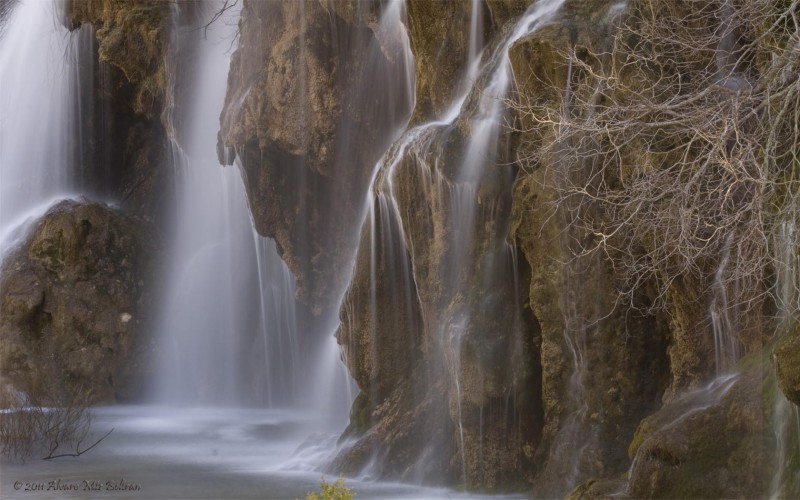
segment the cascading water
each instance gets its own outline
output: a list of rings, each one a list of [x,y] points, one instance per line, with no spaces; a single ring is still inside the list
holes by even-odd
[[[193,88],[186,95],[186,102],[177,99],[176,110],[187,109],[186,116],[178,121],[177,132],[183,143],[172,140],[174,166],[177,172],[176,208],[169,253],[171,274],[167,276],[166,296],[159,329],[165,346],[161,367],[156,379],[159,401],[208,405],[278,405],[290,403],[299,388],[298,372],[300,351],[294,296],[294,281],[271,243],[253,231],[239,171],[233,168],[222,168],[217,161],[215,144],[218,127],[217,118],[224,99],[227,67],[236,26],[235,20],[225,17],[203,31],[177,21],[173,36],[174,51],[180,56],[182,47],[197,47],[197,64],[177,59],[178,71],[195,71]]]
[[[798,494],[800,486],[800,477],[797,472],[797,468],[800,463],[800,412],[797,406],[791,403],[783,394],[775,382],[770,389],[774,395],[772,426],[776,447],[774,459],[776,464],[769,491],[770,499],[786,498]],[[800,313],[800,258],[797,251],[798,247],[797,222],[793,220],[784,220],[777,225],[773,243],[775,254],[774,260],[776,271],[775,295],[778,308],[778,336],[783,335]]]
[[[391,0],[342,14],[327,3],[323,16],[300,28],[299,58],[333,66],[353,55],[364,68],[355,93],[359,102],[337,102],[336,106],[365,108],[333,125],[335,152],[319,180],[302,153],[272,160],[301,178],[294,208],[311,222],[305,194],[336,177],[349,179],[359,143],[357,120],[378,124],[374,148],[386,152],[372,172],[362,220],[347,221],[344,233],[364,222],[350,290],[342,290],[340,333],[343,360],[362,389],[342,444],[367,457],[346,474],[428,483],[439,481],[468,488],[530,488],[531,475],[551,466],[562,494],[587,477],[597,444],[589,403],[593,332],[580,290],[585,262],[563,272],[563,384],[571,394],[557,396],[561,409],[542,448],[542,356],[535,337],[541,332],[528,303],[525,261],[508,239],[514,176],[513,137],[505,128],[514,81],[509,54],[514,44],[552,21],[566,0],[536,0],[514,24],[491,28],[487,13],[509,15],[481,0],[471,0],[464,60],[451,102],[426,123],[409,126],[415,102],[414,66],[403,0]],[[58,474],[84,478],[87,470],[104,478],[125,469],[153,496],[235,497],[254,493],[291,498],[317,487],[319,472],[328,465],[354,393],[332,332],[336,328],[335,305],[321,313],[296,300],[296,280],[279,255],[278,245],[256,233],[247,198],[255,190],[241,178],[266,164],[221,168],[215,148],[232,47],[235,43],[237,13],[230,8],[206,30],[197,28],[225,4],[219,2],[173,2],[167,66],[167,110],[160,118],[168,133],[175,184],[166,235],[167,253],[158,325],[160,360],[152,381],[153,406],[96,408],[94,421],[100,433],[115,428],[109,439],[79,462],[12,469],[3,481],[4,494],[11,475],[38,480]],[[103,197],[115,174],[105,143],[104,97],[96,91],[111,65],[98,62],[94,28],[87,26],[67,35],[49,1],[0,2],[0,253],[20,238],[19,222],[38,218],[54,199],[74,193]],[[726,398],[739,379],[730,372],[741,356],[734,322],[729,319],[726,274],[737,250],[730,235],[722,247],[708,312],[713,328],[717,377],[705,387],[676,397],[679,410],[664,427],[675,427]],[[769,495],[776,499],[794,492],[800,437],[798,410],[774,388],[775,468]],[[776,233],[776,286],[781,327],[796,321],[798,289],[796,221],[786,220]],[[453,492],[347,479],[363,497],[425,498],[458,496]],[[313,229],[291,227],[302,234],[297,239],[305,266],[317,257]],[[316,84],[315,67],[291,68],[300,88]],[[310,115],[315,105],[300,91],[295,112]],[[353,46],[374,35],[367,57],[349,52]],[[369,170],[364,168],[354,205],[358,207]],[[364,338],[344,332],[362,322]],[[569,114],[571,66],[563,113]],[[338,282],[325,289],[335,304]],[[297,23],[307,23],[303,1]],[[609,8],[616,13],[626,5],[620,1]],[[333,211],[341,199],[325,200]],[[221,481],[208,482],[209,469]],[[355,25],[356,36],[341,34]],[[391,444],[379,446],[385,432]]]
[[[722,248],[720,262],[714,275],[712,287],[712,298],[709,308],[714,343],[715,365],[717,375],[725,373],[731,369],[741,356],[740,342],[736,337],[736,326],[732,318],[725,280],[732,250],[733,232],[725,237]]]
[[[376,166],[372,190],[374,194],[364,229],[370,240],[361,249],[370,287],[351,288],[350,302],[343,310],[344,349],[346,358],[359,349],[358,310],[369,316],[369,357],[373,372],[382,370],[381,354],[387,352],[402,352],[412,366],[419,349],[433,357],[430,380],[413,389],[416,398],[427,399],[426,386],[445,383],[446,400],[430,410],[438,428],[421,429],[426,444],[406,478],[427,481],[432,467],[448,453],[450,436],[440,434],[440,429],[453,429],[458,471],[450,471],[466,486],[484,482],[482,461],[500,441],[524,440],[529,427],[517,421],[517,390],[526,384],[523,356],[526,326],[513,274],[517,267],[515,249],[507,243],[510,192],[515,172],[505,161],[503,125],[508,112],[505,100],[513,80],[508,52],[514,43],[548,23],[563,1],[536,2],[498,44],[481,50],[479,9],[473,4],[470,36],[462,80],[456,88],[464,90],[439,117],[407,130]],[[399,325],[388,318],[382,304],[395,304],[394,310],[409,311],[404,322],[405,348],[387,331]],[[498,370],[494,362],[480,360],[497,354],[477,354],[487,342],[495,345],[495,352],[509,352],[508,366]],[[415,202],[408,199],[408,190],[416,189],[432,213],[412,214]],[[430,245],[441,246],[446,255],[434,265],[427,261]],[[370,384],[370,398],[376,405],[390,388]],[[503,317],[503,332],[494,332],[487,319],[499,314]],[[381,465],[373,459],[369,464],[379,476]],[[432,232],[433,242],[415,236]],[[469,130],[459,142],[459,130]],[[500,313],[496,306],[508,304]],[[470,357],[468,368],[463,357]],[[478,396],[482,390],[491,395]]]
[[[505,119],[508,112],[505,101],[513,79],[508,51],[516,41],[531,34],[552,18],[564,1],[537,1],[518,22],[508,37],[494,53],[488,54],[478,78],[485,83],[472,90],[479,92],[473,109],[460,109],[469,119],[470,135],[453,183],[439,177],[437,181],[442,198],[450,200],[451,224],[455,227],[450,244],[455,250],[452,261],[443,270],[446,288],[455,293],[445,303],[459,304],[461,290],[492,290],[497,293],[515,282],[509,273],[516,269],[515,250],[505,240],[507,233],[507,214],[503,213],[500,199],[484,200],[478,193],[487,182],[499,182],[510,187],[509,178],[503,179],[502,170],[498,168],[498,157],[502,152],[501,138]],[[461,379],[466,377],[462,367],[462,356],[465,348],[464,339],[472,323],[476,323],[481,314],[467,303],[457,306],[450,322],[444,322],[440,327],[440,337],[445,344],[450,343],[450,348],[445,350],[446,356],[450,354],[449,369],[455,388],[459,442],[462,466],[462,479],[466,487],[469,476],[475,477],[481,473],[477,470],[467,471],[467,443],[464,432],[464,409]],[[482,405],[478,409],[478,431],[469,445],[482,462],[485,434],[484,409]],[[517,308],[513,317],[507,319],[515,338],[521,338],[524,327]],[[512,286],[511,297],[520,297],[519,291]],[[481,372],[479,379],[485,378]]]
[[[0,34],[0,89],[0,217],[0,244],[4,248],[10,244],[14,230],[28,221],[36,220],[59,198],[74,196],[80,186],[80,174],[83,140],[72,140],[82,129],[79,114],[82,107],[76,98],[80,87],[80,58],[91,59],[91,27],[85,27],[72,34],[61,23],[59,3],[32,0],[8,3],[8,17]]]

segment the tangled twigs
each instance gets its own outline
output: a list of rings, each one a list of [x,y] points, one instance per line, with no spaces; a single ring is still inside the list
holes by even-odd
[[[684,0],[668,2],[645,0],[633,2],[608,51],[600,53],[574,48],[564,53],[570,76],[561,107],[533,96],[520,96],[513,104],[523,118],[525,137],[535,137],[521,160],[526,169],[549,168],[557,194],[556,209],[563,210],[572,229],[589,237],[577,239],[576,255],[602,251],[610,256],[623,282],[621,297],[633,306],[633,293],[647,283],[658,283],[654,302],[646,308],[661,308],[673,280],[690,275],[709,289],[721,286],[727,291],[729,308],[738,315],[759,306],[769,297],[786,314],[798,314],[800,291],[798,264],[800,197],[800,0]]]

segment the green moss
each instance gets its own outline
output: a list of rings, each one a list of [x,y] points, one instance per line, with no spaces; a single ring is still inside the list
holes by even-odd
[[[360,435],[367,431],[371,424],[370,399],[366,393],[360,392],[353,403],[350,414],[350,424],[348,430],[353,434]]]
[[[649,426],[647,420],[643,420],[637,428],[635,432],[632,440],[629,445],[628,450],[628,455],[631,460],[635,457],[636,453],[645,440],[651,435],[653,430]]]

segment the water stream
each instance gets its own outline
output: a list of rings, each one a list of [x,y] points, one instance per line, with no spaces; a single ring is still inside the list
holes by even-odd
[[[431,371],[446,374],[450,386],[448,406],[458,445],[460,479],[465,486],[481,480],[480,461],[469,463],[468,456],[483,457],[484,441],[492,431],[515,435],[519,428],[513,417],[498,416],[514,412],[513,388],[501,396],[503,406],[495,407],[474,403],[475,396],[466,396],[465,391],[475,391],[475,379],[482,386],[494,375],[466,372],[461,361],[464,352],[476,350],[470,336],[477,324],[498,311],[484,309],[488,297],[522,297],[515,287],[516,250],[506,242],[508,215],[507,199],[515,173],[500,160],[504,150],[503,123],[508,114],[505,99],[514,81],[508,53],[512,45],[548,22],[564,2],[560,0],[547,0],[534,3],[497,45],[485,46],[477,26],[482,25],[481,8],[472,3],[468,50],[455,97],[439,116],[405,131],[376,165],[365,226],[369,239],[369,315],[372,328],[370,345],[375,359],[384,333],[380,326],[381,304],[378,293],[396,293],[391,303],[402,304],[411,316],[419,310],[422,332],[406,332],[409,339],[433,339],[431,349],[440,364]],[[432,209],[433,238],[443,238],[441,244],[447,251],[438,268],[427,270],[436,277],[420,281],[418,267],[426,267],[425,256],[430,240],[415,241],[415,236],[426,231],[408,231],[407,225],[419,225],[406,200],[398,191],[396,179],[400,170],[406,170],[412,164],[420,183],[421,195]],[[513,301],[505,318],[509,342],[518,352],[522,334],[521,305]],[[419,457],[416,467],[422,470],[437,460],[444,451],[430,449]],[[471,131],[454,149],[452,140],[457,124]],[[407,347],[411,357],[418,347],[412,340]],[[484,299],[484,306],[477,305],[481,300],[471,294],[477,290]],[[356,348],[344,345],[345,355]],[[450,157],[458,158],[456,165],[449,165]],[[504,424],[490,421],[507,418]],[[520,382],[507,380],[501,383],[512,384]],[[346,306],[344,315],[353,314]]]
[[[87,40],[91,42],[92,32],[89,26],[71,34],[61,23],[58,1],[25,0],[10,6],[11,10],[0,37],[0,148],[0,244],[8,244],[9,238],[16,228],[38,218],[55,200],[74,196],[78,192],[81,163],[75,161],[80,155],[81,141],[71,140],[81,129],[77,115],[80,111],[77,98],[79,86],[79,57],[92,54],[85,54]]]
[[[170,272],[165,281],[165,297],[158,329],[164,346],[159,372],[155,379],[156,400],[165,403],[234,406],[287,404],[296,393],[300,382],[297,377],[300,356],[296,313],[294,303],[294,280],[271,243],[253,231],[241,176],[237,169],[220,167],[216,155],[218,117],[224,101],[227,76],[231,46],[236,32],[237,12],[231,10],[206,31],[181,21],[182,12],[175,12],[172,44],[178,72],[193,71],[193,89],[178,91],[174,112],[186,114],[177,122],[177,137],[171,141],[173,165],[176,171],[175,206],[168,255]],[[196,48],[195,60],[180,57],[183,46]]]
[[[800,413],[797,406],[791,403],[782,393],[776,383],[769,389],[774,391],[772,426],[775,441],[777,445],[774,457],[776,464],[770,486],[770,499],[786,498],[800,494],[800,474],[797,469],[800,464]],[[776,228],[774,239],[776,277],[775,294],[778,307],[778,320],[777,337],[784,335],[800,314],[800,258],[798,254],[797,221],[789,219],[781,221]]]

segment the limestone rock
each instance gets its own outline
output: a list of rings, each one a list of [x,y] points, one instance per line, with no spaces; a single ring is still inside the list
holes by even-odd
[[[412,0],[407,3],[408,13],[408,29],[413,51],[415,55],[417,101],[414,112],[414,120],[420,122],[440,117],[463,89],[460,81],[468,69],[466,65],[469,57],[472,8],[472,2],[464,2]],[[484,21],[477,29],[480,37],[478,50],[482,47],[490,20],[488,15],[482,15]]]
[[[119,200],[123,209],[155,221],[160,217],[171,182],[172,169],[164,167],[170,160],[165,124],[171,125],[171,113],[167,112],[174,88],[168,84],[168,69],[174,74],[174,61],[167,52],[170,40],[172,13],[169,2],[94,0],[72,0],[67,3],[65,22],[71,30],[92,28],[95,40],[89,54],[80,53],[81,90],[87,94],[81,103],[80,123],[83,155],[81,168],[84,181],[82,192],[94,196]]]
[[[169,3],[143,0],[128,0],[124,2],[109,0],[70,0],[67,13],[72,30],[83,23],[90,23],[98,27],[96,34],[99,44],[99,61],[112,65],[122,71],[129,82],[134,85],[133,98],[133,108],[138,113],[151,117],[159,113],[165,96],[166,86],[164,67],[164,56],[168,33]]]
[[[768,491],[775,469],[773,451],[776,447],[775,438],[771,429],[773,401],[768,396],[775,393],[769,388],[774,382],[771,378],[769,365],[757,352],[747,366],[738,374],[717,379],[709,385],[682,395],[642,422],[630,447],[633,463],[630,473],[628,493],[635,498],[758,498]]]
[[[377,456],[373,467],[393,477],[412,479],[425,470],[425,476],[465,482],[469,487],[487,489],[524,487],[531,479],[533,454],[540,436],[538,326],[516,292],[514,270],[520,271],[522,283],[527,279],[526,265],[505,247],[514,168],[502,162],[467,182],[458,178],[469,138],[464,132],[468,127],[444,126],[428,128],[384,164],[378,174],[372,212],[364,225],[354,275],[341,311],[342,324],[337,336],[349,368],[365,395],[354,415],[370,414],[365,426],[354,426],[357,441],[339,457],[345,471],[359,462],[357,456]],[[459,224],[461,212],[455,208],[459,188],[475,196],[464,200],[478,205],[468,227]],[[504,132],[497,150],[505,149],[510,139]],[[463,231],[474,237],[468,241],[459,239]]]
[[[795,323],[794,327],[779,341],[774,354],[777,379],[781,390],[787,398],[796,405],[800,406],[800,323]]]
[[[45,405],[78,401],[89,404],[131,400],[140,396],[147,368],[144,353],[151,349],[148,330],[152,304],[151,283],[156,243],[150,226],[141,220],[124,215],[104,205],[80,201],[63,201],[51,208],[19,246],[4,259],[0,280],[2,295],[0,302],[0,354],[1,378]]]
[[[267,2],[246,0],[243,4],[239,45],[232,57],[226,100],[222,115],[218,149],[224,162],[231,163],[235,152],[242,170],[256,231],[275,240],[284,260],[298,279],[298,294],[318,312],[339,298],[358,237],[357,228],[373,166],[389,144],[396,125],[407,117],[406,88],[398,68],[402,59],[376,31],[379,4],[342,0],[334,2]]]
[[[577,208],[566,203],[555,209],[558,178],[554,175],[552,166],[558,163],[558,155],[541,153],[554,141],[554,131],[541,130],[537,133],[524,134],[516,154],[522,158],[534,151],[538,159],[532,170],[520,171],[514,187],[510,237],[518,242],[531,270],[528,294],[530,306],[541,328],[542,401],[544,416],[543,437],[535,459],[540,468],[534,484],[536,495],[550,497],[566,495],[573,486],[591,477],[614,478],[629,466],[624,449],[640,420],[658,407],[662,395],[670,382],[670,364],[666,353],[671,334],[661,318],[636,312],[616,303],[618,282],[611,263],[603,254],[581,255],[581,248],[592,247],[592,237],[571,224],[570,211]],[[603,28],[582,29],[583,24],[592,25],[591,18],[608,5],[581,6],[569,1],[563,9],[584,8],[583,16],[563,14],[556,23],[547,26],[513,46],[510,55],[519,93],[536,100],[537,104],[554,109],[561,107],[569,70],[563,53],[576,39],[594,48],[604,45]],[[596,217],[603,215],[588,205],[581,208]],[[644,293],[636,299],[645,304],[648,299]]]

